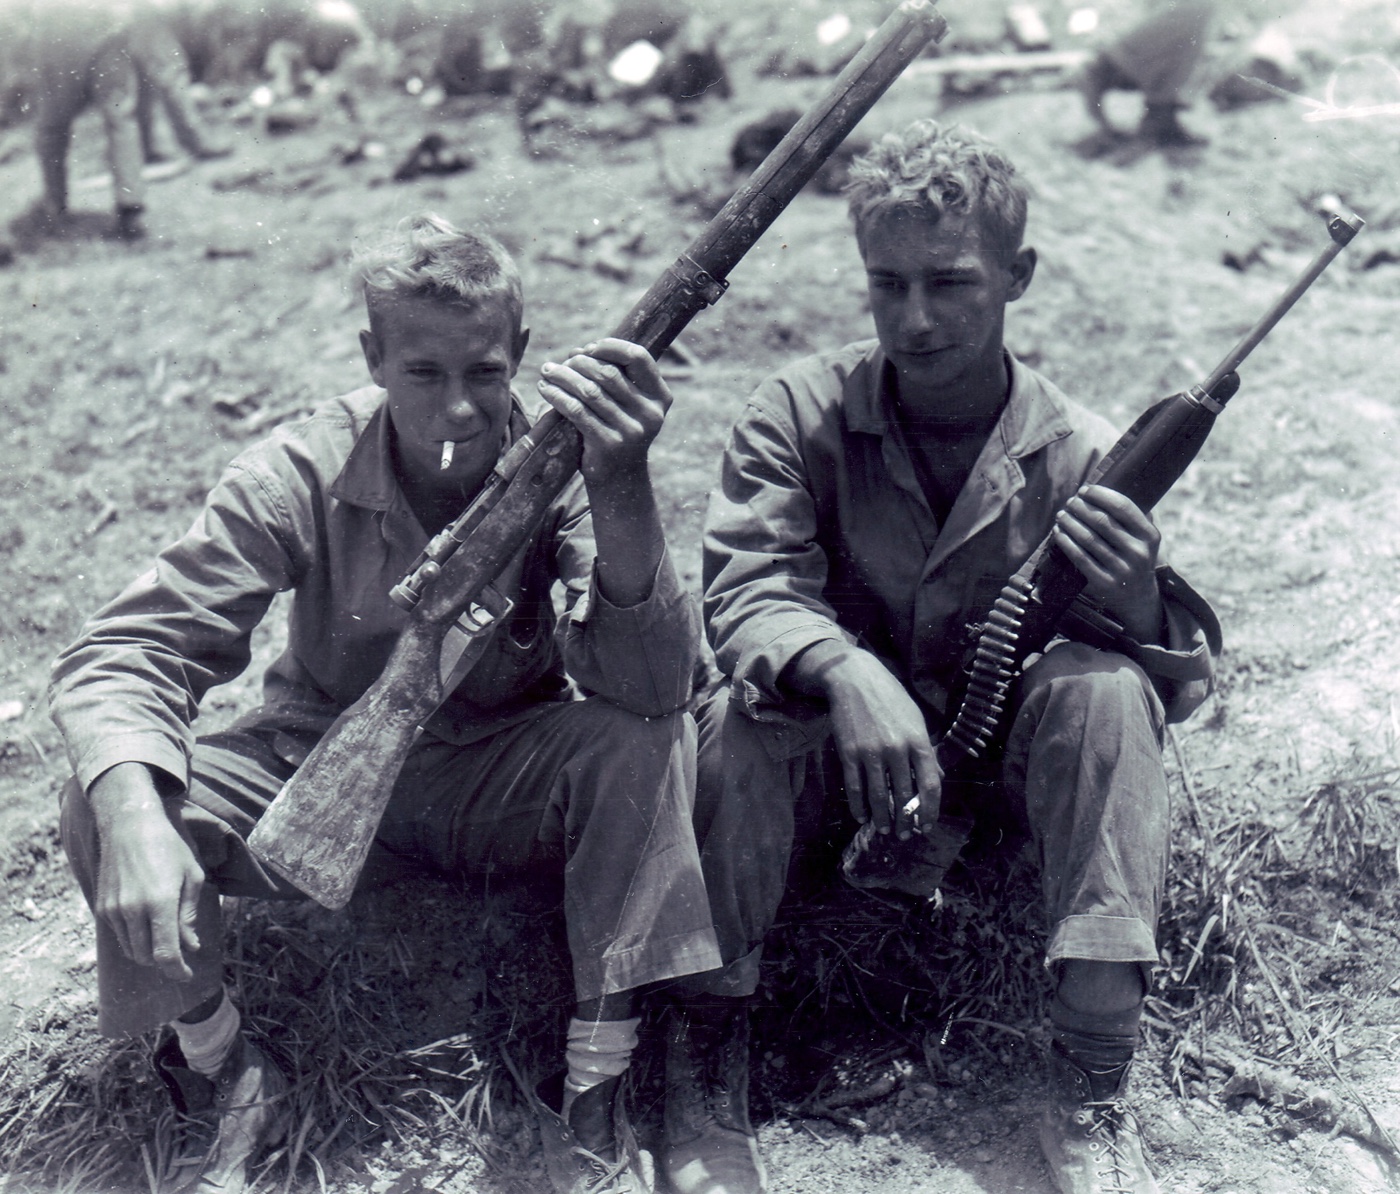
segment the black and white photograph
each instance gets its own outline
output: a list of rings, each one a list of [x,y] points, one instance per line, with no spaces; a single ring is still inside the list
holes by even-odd
[[[1349,0],[0,0],[0,1194],[1388,1194],[1400,1179],[1400,2]]]

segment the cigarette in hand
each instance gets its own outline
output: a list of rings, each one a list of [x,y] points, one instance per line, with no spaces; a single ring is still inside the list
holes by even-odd
[[[443,441],[439,467],[441,471],[448,469],[452,464],[455,445],[454,441]]]
[[[916,795],[908,801],[902,807],[902,812],[906,815],[912,815],[920,808],[920,797]]]

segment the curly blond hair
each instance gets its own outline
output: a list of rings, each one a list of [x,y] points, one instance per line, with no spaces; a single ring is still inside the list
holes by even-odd
[[[991,249],[1014,253],[1020,247],[1026,226],[1029,189],[1010,162],[998,149],[979,136],[956,126],[943,127],[934,119],[920,119],[899,132],[887,134],[851,164],[849,181],[844,190],[859,242],[871,222],[892,211],[909,210],[924,213],[936,221],[946,212],[975,215]]]

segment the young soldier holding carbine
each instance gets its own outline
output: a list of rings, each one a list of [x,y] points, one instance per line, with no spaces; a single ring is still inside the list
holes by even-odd
[[[900,839],[933,828],[941,815],[964,814],[1012,831],[1024,824],[1038,847],[1050,930],[1045,961],[1055,985],[1050,1099],[1040,1129],[1045,1157],[1063,1194],[1156,1191],[1133,1115],[1122,1101],[1156,951],[1155,932],[1168,856],[1168,789],[1160,750],[1167,722],[1183,719],[1208,695],[1218,635],[1210,609],[1160,561],[1159,534],[1148,517],[1122,494],[1085,482],[1117,437],[1110,427],[1011,355],[1003,345],[1004,309],[1030,286],[1037,254],[1023,242],[1028,192],[1003,154],[972,136],[921,120],[856,161],[848,194],[878,337],[793,364],[762,384],[735,425],[705,529],[705,622],[721,668],[731,680],[701,707],[696,829],[725,970],[692,980],[691,1050],[711,1059],[695,1070],[696,1098],[668,1098],[668,1111],[696,1107],[694,1132],[717,1157],[728,1142],[727,1179],[695,1190],[747,1194],[763,1188],[746,1111],[746,997],[756,989],[758,956],[784,890],[800,796],[827,802],[825,822],[849,805],[842,841],[865,821]],[[1061,639],[1030,664],[1012,690],[1006,733],[974,768],[943,777],[934,750],[956,713],[978,624],[1019,565],[1052,530],[1056,546],[1084,576],[1087,599],[1118,628],[1087,644]]]
[[[248,833],[337,716],[375,682],[407,618],[388,596],[432,536],[460,512],[530,421],[511,386],[527,344],[518,267],[499,244],[430,216],[410,219],[354,263],[369,315],[360,340],[373,385],[338,397],[241,454],[228,468],[190,530],[92,621],[56,663],[50,699],[76,774],[63,797],[62,840],[97,920],[100,1027],[115,1036],[172,1025],[157,1060],[181,1107],[204,1115],[215,1138],[188,1188],[202,1194],[237,1194],[252,1159],[284,1126],[287,1079],[245,1034],[224,989],[219,894],[294,899],[301,894],[247,848]],[[685,712],[698,642],[698,617],[669,560],[651,485],[647,454],[672,399],[650,354],[634,344],[608,338],[544,368],[539,391],[582,435],[582,476],[566,488],[495,586],[513,602],[473,668],[425,724],[391,795],[367,871],[475,872],[552,870],[563,875],[566,923],[578,1004],[569,1028],[565,1071],[539,1101],[550,1177],[561,1194],[638,1190],[616,1094],[636,1039],[636,988],[716,967],[719,959],[690,823],[694,724]],[[264,676],[264,703],[225,731],[197,738],[192,724],[202,695],[246,667],[253,629],[279,592],[292,591],[287,649]],[[563,583],[564,609],[550,598],[554,583]],[[569,678],[591,696],[569,700]]]

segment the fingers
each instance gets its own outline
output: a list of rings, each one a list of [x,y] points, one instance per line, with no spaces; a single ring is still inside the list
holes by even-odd
[[[904,755],[893,760],[887,770],[889,810],[891,815],[891,830],[902,840],[911,836],[913,829],[913,816],[918,806],[917,788],[908,755]]]
[[[1109,597],[1122,588],[1144,586],[1152,578],[1161,536],[1155,527],[1129,498],[1100,486],[1085,486],[1057,516],[1053,534],[1057,545],[1086,578],[1092,591],[1100,597]]]
[[[150,922],[150,961],[166,978],[178,981],[188,981],[194,974],[185,961],[182,946],[184,909],[179,906],[165,905],[152,911]]]
[[[1066,505],[1057,520],[1057,524],[1073,532],[1081,545],[1098,557],[1151,558],[1154,562],[1160,541],[1160,533],[1148,517],[1128,497],[1100,486],[1084,486]]]
[[[166,895],[164,886],[148,895],[124,897],[115,895],[98,908],[98,915],[111,931],[122,953],[138,965],[156,967],[167,977],[177,981],[187,981],[193,976],[185,957],[199,950],[200,941],[197,929],[197,914],[204,881],[202,872],[196,868],[184,873],[181,888]]]
[[[201,947],[197,929],[198,910],[202,894],[203,880],[197,877],[188,877],[182,889],[179,913],[179,933],[182,953],[191,954],[198,952]]]
[[[137,950],[146,950],[145,956],[149,956],[149,935],[145,934],[139,943],[133,942],[133,926],[139,926],[140,922],[134,919],[130,924],[120,912],[99,911],[99,914],[112,933],[123,955],[132,960],[140,963],[142,954]]]
[[[843,774],[849,808],[854,819],[861,824],[872,820],[879,833],[894,833],[903,841],[937,819],[941,790],[941,775],[931,745],[909,751],[901,749],[841,757]]]
[[[567,365],[548,362],[541,366],[542,377],[537,384],[540,394],[561,414],[585,433],[599,434],[610,429],[610,421],[615,418],[614,403],[610,402],[606,391],[594,380]]]
[[[891,832],[893,817],[891,789],[887,781],[885,760],[883,756],[875,756],[867,759],[864,769],[866,785],[866,799],[870,812],[870,817],[879,833],[884,834]]]
[[[1135,537],[1155,541],[1159,538],[1159,533],[1150,519],[1131,499],[1116,491],[1099,485],[1085,485],[1076,496],[1080,502],[1106,515]]]
[[[640,345],[613,337],[609,337],[588,344],[571,355],[576,356],[581,355],[616,366],[626,374],[633,384],[645,391],[664,392],[667,388],[661,376],[658,364],[648,351]]]
[[[124,951],[137,964],[154,966],[167,978],[176,981],[189,981],[194,975],[186,960],[186,954],[198,951],[200,944],[196,926],[198,906],[203,884],[202,875],[190,872],[185,877],[177,899],[156,900],[147,905],[135,907],[116,919],[123,927],[118,940],[125,938]]]
[[[1088,545],[1088,532],[1076,528],[1079,526],[1062,515],[1053,532],[1054,542],[1085,579],[1091,592],[1100,597],[1105,596],[1122,583],[1118,577],[1100,562],[1100,553],[1092,552]]]
[[[849,757],[843,752],[838,752],[842,766],[844,783],[849,809],[853,818],[860,824],[864,825],[870,818],[869,808],[866,801],[861,765],[857,759]]]
[[[673,399],[650,355],[639,346],[611,338],[572,352],[563,364],[548,362],[542,368],[541,394],[564,415],[585,429],[590,425],[610,430],[625,439],[652,438],[659,430]]]
[[[842,755],[841,760],[848,805],[854,819],[862,825],[871,820],[879,833],[889,833],[893,819],[890,790],[886,782],[884,761],[882,756],[871,754]]]
[[[918,792],[918,803],[913,815],[915,829],[926,833],[938,820],[941,803],[941,788],[942,774],[934,751],[931,746],[927,752],[921,752],[915,756],[915,774]]]

